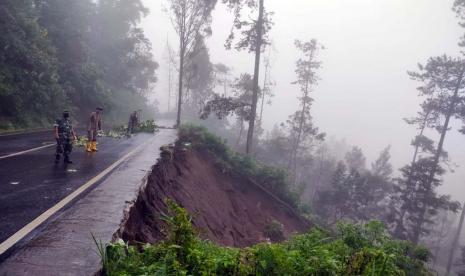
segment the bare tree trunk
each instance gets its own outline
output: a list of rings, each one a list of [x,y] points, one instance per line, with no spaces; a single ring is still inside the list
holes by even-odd
[[[255,50],[255,59],[253,91],[251,115],[249,122],[249,126],[247,135],[246,150],[246,154],[251,154],[252,150],[254,129],[256,116],[258,96],[258,82],[259,78],[260,58],[262,42],[263,12],[264,14],[264,0],[259,0],[259,13],[257,23],[257,34]]]
[[[225,75],[223,81],[224,96],[225,97],[227,97],[227,79]]]
[[[260,117],[259,122],[260,120],[260,125],[262,124],[262,120],[263,116],[264,105],[266,94],[267,88],[268,88],[267,84],[268,72],[269,65],[267,62],[265,65],[265,71],[262,94],[261,105],[260,113]]]
[[[243,129],[244,123],[244,121],[241,117],[240,125],[240,129],[238,137],[236,143],[236,150],[240,149],[239,148],[240,141],[242,138]]]
[[[177,116],[176,127],[179,128],[181,123],[181,114],[182,94],[183,81],[184,57],[184,51],[185,51],[182,39],[182,35],[181,34],[180,45],[180,56],[179,73],[179,77],[178,86],[179,84],[178,91],[178,97]]]
[[[307,103],[304,99],[303,103],[299,120],[299,126],[296,139],[295,140],[291,151],[291,155],[290,166],[292,174],[292,181],[294,185],[296,182],[296,177],[297,171],[296,173],[297,165],[297,153],[300,146],[303,129],[304,124],[305,120],[305,111],[307,107]],[[307,82],[305,88],[304,97],[305,99],[308,95],[308,89],[309,83]]]
[[[436,268],[437,259],[441,249],[441,242],[443,241],[444,237],[447,237],[447,231],[445,234],[446,229],[449,225],[448,224],[448,220],[447,213],[443,218],[441,222],[441,227],[437,236],[438,236],[434,244],[435,251],[433,255],[432,267],[435,268]]]
[[[168,113],[170,112],[171,98],[171,73],[172,69],[171,66],[172,66],[171,62],[171,58],[170,56],[169,66],[168,71],[169,69],[168,76],[169,81],[168,86]]]
[[[449,256],[448,262],[447,265],[446,276],[447,276],[451,273],[450,272],[454,258],[454,254],[459,242],[459,238],[462,231],[465,214],[465,203],[462,208],[462,210],[459,225],[455,236],[453,241],[451,250]]]
[[[433,163],[432,169],[431,169],[427,184],[429,186],[431,186],[437,171],[440,158],[443,150],[443,146],[446,134],[448,130],[450,119],[452,115],[455,108],[458,96],[458,92],[462,83],[462,80],[465,68],[463,68],[460,74],[457,84],[455,88],[454,94],[448,108],[445,121],[441,131],[441,135],[434,158]],[[421,233],[421,228],[424,222],[424,218],[426,210],[424,208],[421,213],[420,218],[414,230],[414,234],[412,242],[415,244],[418,244]]]

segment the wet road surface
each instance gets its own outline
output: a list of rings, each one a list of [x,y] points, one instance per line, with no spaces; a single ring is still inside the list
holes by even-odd
[[[53,138],[53,133],[50,129],[46,131],[39,131],[32,133],[26,133],[6,135],[0,136],[0,157],[19,152],[43,146],[55,142],[50,138]]]
[[[138,134],[130,138],[117,139],[104,137],[99,140],[99,151],[95,153],[86,153],[83,147],[75,147],[70,159],[75,163],[68,165],[54,163],[54,146],[48,147],[35,151],[0,159],[0,244],[24,226],[108,167],[136,147],[154,135],[150,134]],[[42,146],[46,143],[52,143],[50,131],[43,131],[34,133],[0,136],[0,157],[28,149]]]

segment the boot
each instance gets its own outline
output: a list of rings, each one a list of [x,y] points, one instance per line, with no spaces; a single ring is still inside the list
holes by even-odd
[[[64,161],[65,164],[72,164],[73,163],[69,158],[68,156],[65,156]]]
[[[86,151],[88,152],[92,152],[92,142],[88,141],[86,144]]]
[[[98,151],[97,146],[97,142],[96,141],[92,141],[92,143],[91,150],[94,151]]]

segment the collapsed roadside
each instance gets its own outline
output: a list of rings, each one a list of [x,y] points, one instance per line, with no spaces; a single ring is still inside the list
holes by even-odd
[[[381,223],[371,222],[364,225],[340,225],[337,232],[330,233],[315,227],[301,216],[297,210],[298,203],[286,184],[286,178],[284,172],[257,163],[248,157],[232,152],[222,140],[199,127],[185,126],[180,130],[178,139],[175,145],[163,147],[162,157],[152,171],[145,187],[141,192],[120,232],[123,239],[108,247],[102,259],[106,274],[137,275],[147,273],[160,273],[166,275],[177,273],[219,275],[278,275],[284,273],[291,275],[328,274],[343,275],[385,275],[400,274],[429,275],[424,263],[428,257],[427,249],[412,246],[408,242],[391,240]]]

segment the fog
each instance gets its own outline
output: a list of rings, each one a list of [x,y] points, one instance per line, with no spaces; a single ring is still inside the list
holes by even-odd
[[[294,67],[298,54],[293,44],[295,39],[306,40],[316,38],[326,48],[318,55],[324,66],[319,73],[321,80],[314,90],[313,114],[316,125],[330,137],[361,147],[370,163],[386,145],[391,145],[392,163],[397,169],[409,162],[413,151],[410,142],[416,133],[415,128],[404,123],[403,118],[415,115],[422,99],[417,96],[416,83],[408,78],[407,70],[415,70],[418,62],[425,63],[428,57],[446,53],[453,56],[459,54],[458,40],[463,33],[452,10],[452,0],[350,0],[306,0],[278,1],[267,1],[267,9],[275,13],[273,19],[275,23],[270,34],[273,43],[271,77],[276,83],[272,105],[265,108],[264,125],[268,129],[285,120],[295,109],[299,88],[291,83],[295,78]],[[168,39],[173,48],[177,48],[176,37],[166,10],[167,3],[160,0],[145,0],[145,4],[150,10],[150,14],[141,22],[146,34],[152,42],[155,59],[160,61],[159,80],[155,88],[155,97],[160,103],[161,111],[167,104],[167,91],[166,40]],[[232,67],[236,76],[243,72],[253,73],[253,55],[246,52],[227,50],[223,46],[231,27],[233,18],[224,5],[218,4],[213,14],[212,35],[207,42],[213,64],[220,62]],[[452,161],[460,165],[453,173],[447,175],[441,190],[452,195],[454,199],[465,200],[465,195],[462,191],[465,184],[465,155],[464,136],[453,129],[447,136],[445,146],[450,155]],[[437,140],[438,133],[430,136]]]

